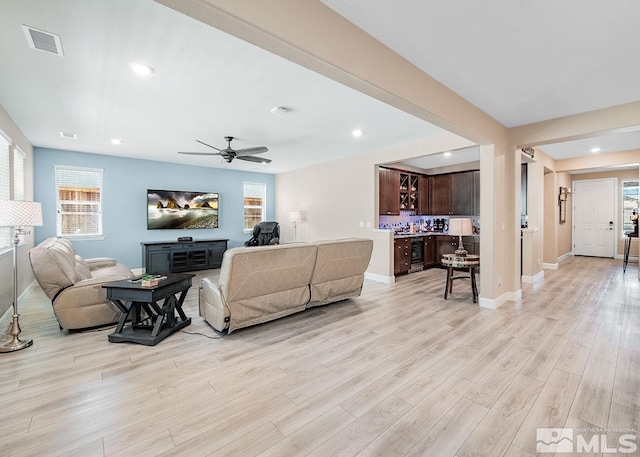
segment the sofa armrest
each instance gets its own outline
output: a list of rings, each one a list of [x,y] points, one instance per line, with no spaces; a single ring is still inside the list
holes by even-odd
[[[202,279],[199,294],[199,314],[213,327],[219,331],[224,331],[228,326],[230,313],[226,301],[218,284],[218,276],[211,276]]]
[[[92,270],[113,266],[116,264],[116,260],[112,258],[104,257],[100,257],[98,258],[83,259],[88,265],[91,271]]]

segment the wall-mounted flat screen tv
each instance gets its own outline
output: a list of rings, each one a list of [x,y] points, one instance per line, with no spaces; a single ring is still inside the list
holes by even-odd
[[[158,229],[211,229],[219,227],[219,193],[162,190],[148,189],[147,194],[147,226],[149,230]]]

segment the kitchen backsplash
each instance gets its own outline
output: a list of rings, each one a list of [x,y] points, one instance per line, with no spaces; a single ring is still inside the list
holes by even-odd
[[[412,224],[416,232],[423,231],[428,232],[441,230],[434,229],[435,225],[434,220],[444,220],[445,228],[448,228],[448,216],[419,216],[414,214],[410,211],[401,211],[399,216],[393,216],[383,215],[379,216],[379,229],[384,229],[393,230],[396,232],[409,232]],[[480,235],[480,219],[476,216],[455,216],[455,218],[464,217],[471,218],[474,235]],[[442,231],[446,234],[446,229]]]

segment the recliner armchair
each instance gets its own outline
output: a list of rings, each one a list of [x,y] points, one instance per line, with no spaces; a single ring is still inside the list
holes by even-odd
[[[62,329],[82,329],[102,326],[118,322],[121,314],[115,305],[106,298],[106,290],[101,286],[110,282],[133,278],[133,273],[128,267],[109,258],[84,259],[77,255],[73,245],[66,239],[53,237],[45,240],[29,251],[29,258],[35,278],[47,296],[51,300],[54,313]]]
[[[274,221],[275,222],[261,222],[254,226],[252,237],[245,243],[245,246],[252,246],[275,245],[279,244],[279,223]]]

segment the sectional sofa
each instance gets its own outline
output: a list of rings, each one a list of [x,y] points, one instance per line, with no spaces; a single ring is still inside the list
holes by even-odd
[[[312,243],[294,243],[271,246],[231,248],[225,252],[219,275],[203,278],[199,293],[199,313],[216,330],[230,333],[238,329],[272,320],[307,309],[360,295],[364,280],[364,273],[369,264],[374,241],[364,238],[350,238],[337,240],[319,241]]]

